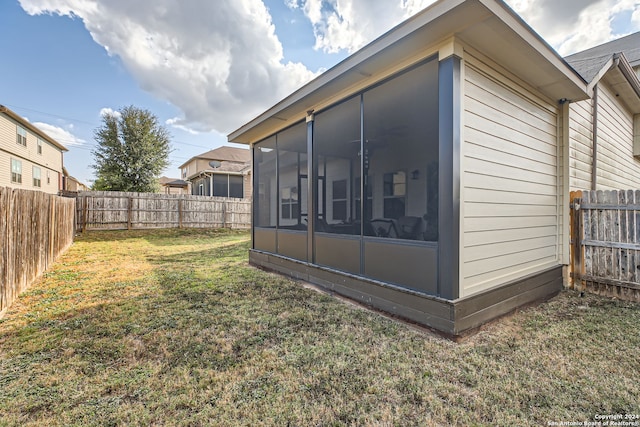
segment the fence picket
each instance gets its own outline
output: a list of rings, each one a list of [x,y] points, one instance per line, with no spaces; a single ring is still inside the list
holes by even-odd
[[[588,289],[596,293],[609,295],[632,300],[640,301],[640,277],[638,269],[638,261],[640,261],[640,206],[640,191],[598,191],[582,191],[580,209],[576,217],[579,223],[577,227],[572,227],[572,240],[583,252],[582,263],[577,262],[574,255],[572,267],[574,285],[581,283]]]
[[[41,192],[0,187],[0,317],[22,291],[28,288],[33,281],[42,274],[59,255],[73,243],[74,228],[75,200],[48,194]]]
[[[84,215],[78,217],[78,229],[134,229],[157,228],[210,228],[227,227],[237,229],[249,229],[251,222],[251,201],[212,197],[184,195],[175,195],[148,193],[116,192],[92,192],[78,192],[78,206],[86,206]]]

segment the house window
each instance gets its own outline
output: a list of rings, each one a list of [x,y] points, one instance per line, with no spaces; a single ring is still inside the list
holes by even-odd
[[[332,215],[333,220],[346,221],[347,217],[347,180],[345,179],[333,181],[332,186],[332,206],[333,210]]]
[[[33,186],[36,187],[41,187],[41,171],[40,167],[34,166],[33,167]]]
[[[47,170],[47,184],[50,184],[50,171]]]
[[[384,174],[383,188],[384,204],[383,210],[385,218],[397,219],[405,215],[406,178],[405,172],[399,171],[401,172],[396,172]]]
[[[43,141],[39,138],[38,137],[37,144],[37,154],[42,155],[43,147]]]
[[[27,144],[27,134],[26,130],[22,127],[18,125],[17,126],[16,142],[21,145],[26,146]]]
[[[236,198],[243,198],[244,196],[243,176],[231,175],[229,177],[229,197]]]
[[[371,178],[372,177],[368,176],[365,183],[366,196],[365,203],[365,218],[370,219],[372,218],[373,187],[371,183]],[[355,202],[355,220],[362,220],[361,213],[361,186],[360,177],[355,178],[355,186],[354,190],[355,196],[354,200]]]
[[[298,195],[298,191],[297,187],[286,187],[281,189],[281,219],[294,219],[298,218],[299,212]]]
[[[228,190],[228,175],[224,174],[213,174],[213,196],[220,197],[228,197],[229,193]]]
[[[244,198],[243,187],[243,180],[242,176],[223,174],[213,174],[213,196],[220,197]]]
[[[21,160],[11,159],[11,182],[14,183],[21,184],[22,182],[22,164]]]

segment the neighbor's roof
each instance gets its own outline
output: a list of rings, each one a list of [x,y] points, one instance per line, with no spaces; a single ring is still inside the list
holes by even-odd
[[[536,33],[503,0],[440,0],[415,15],[325,72],[254,119],[228,135],[229,142],[250,143],[256,142],[304,119],[309,110],[319,111],[338,101],[356,93],[390,75],[403,64],[409,65],[418,52],[435,52],[439,46],[454,36],[466,45],[483,53],[552,100],[568,99],[573,101],[587,99],[586,83],[545,40]]]
[[[608,82],[626,104],[635,114],[640,112],[640,80],[632,68],[640,65],[640,32],[576,53],[565,58],[568,63],[589,83],[587,92],[591,93],[596,84],[602,79]]]
[[[166,185],[170,183],[173,183],[181,181],[184,182],[185,186],[187,184],[186,181],[183,181],[177,178],[172,178],[164,176],[158,178],[158,182],[162,185]]]
[[[640,66],[640,31],[633,34],[608,42],[574,54],[570,55],[564,59],[590,83],[615,53],[623,53],[631,66],[636,67]]]
[[[196,177],[204,175],[224,174],[239,175],[245,175],[246,173],[250,173],[251,165],[247,162],[243,163],[226,161],[221,161],[219,167],[215,168],[212,167],[196,171],[185,179],[190,180]]]
[[[173,187],[186,187],[188,186],[188,182],[180,179],[163,176],[158,179],[159,183],[164,186]]]
[[[4,113],[22,126],[26,128],[30,131],[53,145],[57,148],[64,152],[68,151],[68,149],[54,139],[19,115],[14,112],[8,108],[0,104],[0,113]]]
[[[243,163],[248,163],[251,159],[251,153],[248,149],[225,146],[223,146],[195,156],[178,167],[181,168],[195,159],[213,160]]]

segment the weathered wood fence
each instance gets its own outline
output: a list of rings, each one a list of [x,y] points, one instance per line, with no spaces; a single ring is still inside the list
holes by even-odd
[[[75,200],[56,196],[40,192],[0,187],[0,317],[19,295],[52,264],[54,260],[72,244],[74,235],[74,218]]]
[[[581,191],[571,193],[571,256],[573,287],[578,289],[634,301],[640,302],[640,191]]]
[[[202,196],[123,192],[105,192],[87,191],[78,193],[76,217],[78,230],[148,229],[153,228],[217,228],[248,229],[251,223],[251,204],[250,200]]]

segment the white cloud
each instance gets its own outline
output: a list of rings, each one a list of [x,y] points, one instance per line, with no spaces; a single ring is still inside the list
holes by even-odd
[[[236,128],[311,79],[315,75],[300,63],[285,62],[282,45],[276,35],[272,19],[262,0],[230,0],[202,1],[155,0],[151,2],[138,2],[127,0],[19,0],[24,10],[31,14],[50,13],[80,18],[95,40],[112,55],[117,56],[143,89],[179,108],[182,114],[166,123],[180,129],[227,132]],[[640,0],[506,0],[543,38],[564,55],[602,43],[624,34],[614,28],[616,16],[630,21],[624,31],[640,30]],[[302,11],[312,25],[315,38],[315,49],[326,52],[355,51],[436,0],[281,0],[290,8]]]
[[[629,13],[631,18],[628,24],[631,32],[640,30],[640,18],[634,21],[633,17],[640,12],[640,2],[635,0],[506,0],[515,11],[550,44],[562,55],[568,55],[609,41],[627,34],[629,31],[621,31],[615,27],[614,17]]]
[[[631,31],[640,31],[640,0],[505,0],[509,5],[552,46],[565,55],[603,43],[623,35],[612,26],[615,15],[630,13]],[[315,48],[328,52],[346,51],[352,52],[381,35],[410,16],[432,4],[432,0],[287,0],[289,7],[302,9],[313,26],[316,40]]]
[[[95,41],[101,45],[111,54],[120,57],[124,65],[143,89],[179,108],[183,114],[174,124],[202,131],[214,130],[229,132],[311,79],[315,75],[300,63],[284,62],[282,45],[275,35],[275,29],[268,11],[261,0],[231,0],[201,1],[155,0],[151,2],[133,2],[129,0],[20,0],[21,7],[30,14],[59,14],[81,19]]]
[[[58,142],[65,146],[76,146],[83,145],[86,141],[82,139],[77,137],[69,131],[73,129],[72,125],[68,126],[69,130],[53,125],[46,123],[40,122],[36,122],[32,124],[40,129],[49,136]]]
[[[121,113],[120,112],[108,107],[105,107],[101,109],[99,113],[100,117],[102,117],[106,115],[113,116],[117,117],[117,118],[121,117]]]
[[[435,0],[323,0],[291,0],[286,2],[289,7],[302,9],[313,26],[316,41],[315,48],[330,53],[344,50],[351,53],[358,49],[425,7],[435,2]]]
[[[191,128],[185,126],[181,124],[182,119],[178,118],[173,118],[166,120],[165,124],[166,124],[174,128],[184,131],[193,135],[197,135],[201,133]]]

